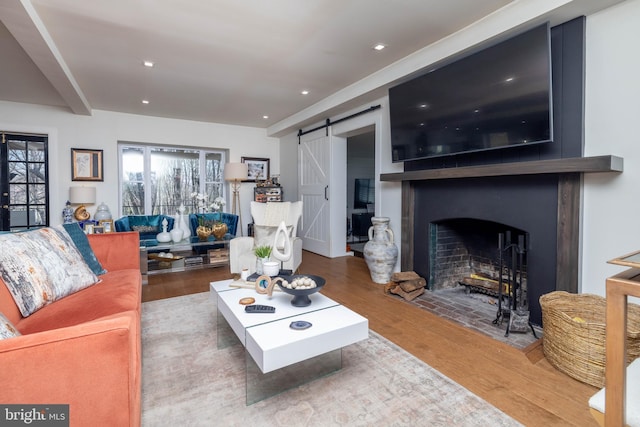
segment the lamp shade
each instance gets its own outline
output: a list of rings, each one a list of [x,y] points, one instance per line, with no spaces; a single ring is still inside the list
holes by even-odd
[[[96,187],[69,187],[69,201],[73,204],[94,204],[96,199]]]
[[[247,164],[243,163],[227,163],[224,169],[224,179],[228,181],[239,181],[246,180],[248,176],[248,169]]]

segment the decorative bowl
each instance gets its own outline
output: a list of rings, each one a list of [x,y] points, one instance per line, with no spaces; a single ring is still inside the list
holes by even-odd
[[[300,275],[282,276],[280,277],[290,283],[296,279],[303,278],[308,278],[314,280],[317,287],[305,289],[290,289],[282,286],[280,282],[278,283],[280,290],[295,297],[291,300],[291,304],[296,307],[305,307],[310,305],[311,303],[310,295],[319,291],[325,285],[325,279],[321,277],[313,275],[304,275]]]

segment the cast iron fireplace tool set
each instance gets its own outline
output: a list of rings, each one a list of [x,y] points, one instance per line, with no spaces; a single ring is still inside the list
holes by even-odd
[[[506,230],[506,233],[499,233],[498,238],[499,271],[498,290],[498,309],[496,318],[492,323],[496,325],[502,325],[503,320],[508,317],[509,321],[504,336],[508,336],[510,332],[526,333],[530,327],[535,338],[537,338],[536,333],[530,321],[530,315],[524,295],[523,283],[524,271],[524,255],[526,254],[525,235],[519,235],[517,243],[511,243],[511,232]],[[503,308],[503,296],[505,296],[505,288],[507,306]],[[507,277],[505,283],[504,276],[505,268]]]

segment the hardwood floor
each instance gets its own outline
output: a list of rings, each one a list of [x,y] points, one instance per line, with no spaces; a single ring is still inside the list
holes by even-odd
[[[545,359],[539,342],[524,350],[519,350],[425,311],[394,296],[385,295],[381,286],[372,282],[363,259],[357,257],[327,258],[305,251],[299,273],[320,274],[328,280],[323,290],[324,294],[368,318],[370,329],[383,336],[527,426],[598,426],[588,411],[588,400],[598,389],[579,382],[556,370]],[[225,267],[151,276],[148,284],[143,289],[143,301],[166,298],[209,290],[209,282],[233,277]]]

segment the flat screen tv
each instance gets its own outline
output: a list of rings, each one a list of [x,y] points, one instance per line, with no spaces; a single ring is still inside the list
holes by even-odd
[[[550,142],[553,138],[551,76],[551,53],[549,24],[545,24],[443,66],[390,89],[389,96],[393,162],[398,162]]]

